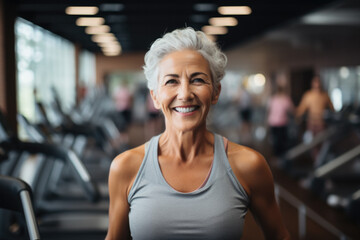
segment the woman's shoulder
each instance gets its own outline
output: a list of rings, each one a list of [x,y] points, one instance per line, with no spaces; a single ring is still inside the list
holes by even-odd
[[[257,151],[249,147],[242,145],[229,141],[228,146],[228,150],[227,154],[230,161],[234,161],[238,164],[245,165],[250,165],[247,167],[256,167],[256,165],[265,163],[264,162],[264,157]]]
[[[115,175],[120,176],[123,178],[130,180],[135,177],[140,167],[144,157],[145,153],[145,144],[144,144],[137,147],[127,150],[120,154],[115,157],[111,164],[110,171],[111,174]]]
[[[268,164],[262,154],[257,151],[253,149],[233,142],[229,142],[228,149],[228,157],[231,168],[237,178],[248,194],[251,195],[251,189],[253,189],[257,183],[264,181],[272,181],[272,175]]]

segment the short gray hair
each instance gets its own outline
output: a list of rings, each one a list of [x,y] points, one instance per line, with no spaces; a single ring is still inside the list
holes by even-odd
[[[227,59],[226,55],[222,52],[215,42],[211,41],[206,35],[206,34],[200,31],[196,31],[190,27],[178,29],[166,34],[161,38],[157,39],[151,46],[149,51],[145,55],[145,64],[143,67],[145,76],[147,80],[147,85],[150,90],[156,90],[158,86],[158,64],[167,54],[186,49],[191,49],[198,52],[208,61],[212,77],[212,82],[215,91],[219,91],[217,87],[224,76]]]

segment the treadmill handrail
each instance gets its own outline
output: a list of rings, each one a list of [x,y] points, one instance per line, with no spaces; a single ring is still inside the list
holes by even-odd
[[[76,178],[83,187],[87,198],[94,203],[100,199],[100,193],[97,186],[93,181],[88,171],[80,160],[75,153],[75,152],[62,146],[49,143],[43,143],[25,142],[18,139],[13,139],[15,140],[9,141],[0,142],[0,146],[7,150],[27,151],[27,152],[36,154],[41,153],[50,156],[54,157],[55,160],[61,160],[65,162],[69,162],[73,169],[76,174]]]
[[[357,146],[348,151],[331,161],[316,169],[314,175],[318,178],[322,178],[328,175],[338,168],[339,167],[347,163],[352,160],[359,155],[360,155],[360,145]]]
[[[286,153],[285,157],[287,161],[290,161],[294,159],[307,151],[311,150],[311,149],[330,137],[334,134],[336,133],[337,129],[336,127],[330,127],[330,128],[316,135],[310,143],[303,143],[298,145],[291,149]]]
[[[7,197],[0,200],[0,207],[3,208],[24,213],[25,218],[28,230],[29,238],[32,240],[40,240],[40,236],[37,223],[34,212],[32,201],[32,191],[30,187],[27,183],[20,179],[14,177],[6,176],[0,176],[0,188],[2,195]]]
[[[36,240],[40,240],[40,237],[38,228],[36,222],[36,218],[35,216],[33,207],[29,192],[24,190],[23,189],[20,193],[20,197],[22,202],[23,210],[26,221],[28,232],[30,239]]]

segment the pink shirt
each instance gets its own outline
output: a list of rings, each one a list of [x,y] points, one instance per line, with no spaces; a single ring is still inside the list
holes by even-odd
[[[146,103],[147,109],[149,113],[156,113],[160,111],[156,108],[155,107],[152,99],[149,93],[147,96]]]
[[[288,112],[291,112],[294,108],[291,100],[288,96],[284,95],[275,95],[270,99],[268,107],[269,112],[268,117],[268,124],[275,127],[284,126],[288,123]]]
[[[122,111],[127,110],[131,108],[131,96],[132,98],[130,91],[125,87],[118,87],[115,91],[114,96],[116,108],[118,111]]]

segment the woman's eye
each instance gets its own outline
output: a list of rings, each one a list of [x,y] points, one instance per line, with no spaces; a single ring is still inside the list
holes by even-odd
[[[174,79],[170,79],[166,81],[165,80],[165,85],[171,84],[175,84],[177,81]]]
[[[192,82],[197,83],[203,83],[206,81],[200,78],[196,78],[192,80]]]

